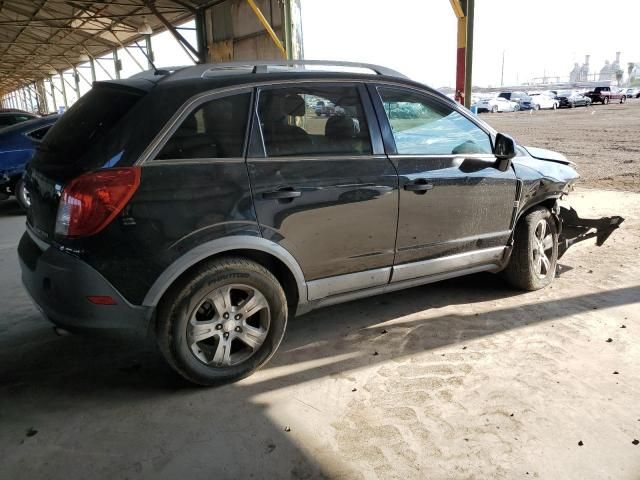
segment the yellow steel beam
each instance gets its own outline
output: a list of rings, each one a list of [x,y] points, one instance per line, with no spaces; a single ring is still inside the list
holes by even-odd
[[[458,18],[461,18],[465,17],[464,11],[460,2],[460,0],[450,0],[450,3],[453,10],[455,14]]]
[[[285,48],[273,29],[259,8],[255,3],[254,0],[247,0],[247,2],[273,41],[281,52],[283,56],[283,58],[287,59],[287,53]]]

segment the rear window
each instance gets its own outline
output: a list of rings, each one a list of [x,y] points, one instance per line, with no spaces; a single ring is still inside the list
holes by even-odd
[[[83,159],[92,147],[105,139],[116,124],[133,106],[142,97],[143,93],[134,89],[118,86],[97,86],[78,100],[56,123],[49,131],[38,148],[38,154],[34,159],[33,163],[35,167],[55,165],[60,167],[83,166],[90,168],[96,168],[105,161],[101,158],[95,158],[85,161]]]

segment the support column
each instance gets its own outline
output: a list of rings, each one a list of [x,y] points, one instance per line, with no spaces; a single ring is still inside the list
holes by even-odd
[[[465,94],[464,103],[465,107],[470,108],[472,97],[472,82],[473,60],[474,23],[475,0],[467,0],[466,11],[467,24],[466,27],[466,41],[465,64],[465,77],[464,90]]]
[[[29,111],[29,105],[27,101],[27,99],[26,92],[24,87],[21,87],[22,99],[23,105],[23,109]]]
[[[64,107],[65,105],[65,111],[67,107],[68,109],[68,104],[66,92],[65,81],[62,71],[61,72],[60,70],[59,75],[61,81],[61,85],[63,97]]]
[[[464,17],[458,17],[457,32],[456,70],[455,100],[461,103],[465,103],[465,92],[466,64],[467,25],[467,17],[463,16]]]
[[[209,60],[207,44],[206,37],[207,39],[206,25],[205,12],[203,8],[198,8],[195,14],[195,18],[196,38],[198,54],[199,63],[207,63]]]
[[[96,81],[95,62],[95,61],[92,55],[89,60],[90,66],[90,67],[92,83]]]
[[[57,101],[56,103],[55,88],[53,81],[53,75],[52,75],[50,76],[49,77],[49,82],[51,93],[53,105],[53,111],[57,112],[58,108]]]
[[[80,99],[81,95],[80,84],[80,77],[78,72],[76,68],[73,68],[72,73],[73,71],[74,82],[77,99]]]
[[[120,61],[118,55],[117,49],[114,49],[113,52],[114,69],[115,71],[116,79],[120,79],[121,62]]]
[[[155,60],[152,47],[151,35],[145,35],[145,46],[148,59],[148,67],[149,69],[153,69],[153,63]]]
[[[282,14],[283,28],[285,43],[286,57],[289,61],[294,58],[293,52],[292,31],[291,6],[291,0],[284,0],[282,8],[283,8]]]

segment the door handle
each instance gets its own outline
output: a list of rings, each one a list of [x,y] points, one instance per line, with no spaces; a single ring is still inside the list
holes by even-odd
[[[263,199],[270,200],[284,200],[296,198],[301,196],[302,192],[295,190],[291,187],[286,187],[274,191],[266,192],[262,194]]]
[[[408,191],[411,191],[418,194],[423,194],[430,190],[434,188],[434,184],[426,183],[426,180],[422,179],[419,179],[414,182],[405,184],[403,188]]]

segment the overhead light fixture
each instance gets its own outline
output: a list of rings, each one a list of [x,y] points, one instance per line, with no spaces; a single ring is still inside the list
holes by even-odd
[[[81,53],[78,58],[78,60],[82,62],[86,62],[90,60],[90,57],[85,53]]]
[[[153,31],[151,27],[144,17],[142,17],[143,22],[138,28],[138,33],[142,35],[150,35],[154,32]]]

